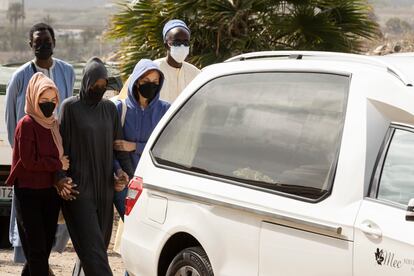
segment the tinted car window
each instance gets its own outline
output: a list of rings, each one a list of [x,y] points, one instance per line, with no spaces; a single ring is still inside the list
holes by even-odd
[[[204,86],[192,96],[171,120],[160,135],[152,151],[154,158],[158,163],[200,173],[234,180],[244,184],[313,199],[320,198],[329,191],[340,142],[350,78],[338,75],[313,73],[274,73],[256,73],[225,76],[214,80]]]
[[[407,205],[410,199],[414,197],[414,133],[404,130],[396,129],[391,142],[385,159],[378,189],[378,199],[386,200],[402,204]]]

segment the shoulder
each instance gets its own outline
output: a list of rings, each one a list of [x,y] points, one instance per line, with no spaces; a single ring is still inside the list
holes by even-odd
[[[35,122],[33,118],[28,115],[25,115],[18,123],[16,127],[16,129],[18,129],[24,132],[28,131],[33,130],[35,126]]]
[[[118,98],[118,95],[115,96],[110,98],[109,101],[110,101],[115,104],[115,105],[117,108],[117,110],[122,103],[122,100]]]
[[[21,124],[33,124],[35,122],[33,118],[31,116],[27,115],[25,115],[20,121]]]
[[[159,100],[160,105],[164,107],[167,107],[168,108],[171,104],[166,101],[162,100]]]
[[[55,58],[54,59],[54,60],[57,66],[58,66],[71,71],[74,71],[73,66],[70,64],[62,60]]]
[[[116,112],[116,104],[111,100],[106,99],[102,99],[101,102],[102,105],[106,108],[110,109],[111,110],[115,110]]]
[[[159,65],[167,60],[166,59],[165,57],[162,58],[160,58],[153,61],[155,64]]]
[[[25,77],[27,75],[25,74],[31,73],[30,76],[30,78],[33,73],[31,67],[31,61],[28,62],[22,65],[12,74],[12,78],[11,80],[17,79],[21,79]]]
[[[161,58],[154,60],[154,63],[159,67],[162,72],[164,70],[169,67],[166,66],[169,66],[167,62],[166,57],[162,57],[164,58]]]
[[[75,103],[78,102],[79,102],[79,97],[77,96],[72,96],[70,97],[65,99],[62,103],[62,105],[67,104],[65,105],[70,105]]]
[[[35,140],[36,135],[42,127],[31,117],[29,115],[25,115],[18,123],[16,127],[15,134],[15,136],[19,139],[29,140],[31,141]]]
[[[70,97],[65,99],[61,104],[61,110],[63,109],[67,110],[69,108],[74,104],[78,102],[79,102],[79,97],[77,96],[72,96]]]
[[[115,105],[114,101],[113,101],[109,99],[103,98],[101,101],[102,104],[106,106],[115,106]]]
[[[170,103],[167,103],[169,102],[163,100],[159,100],[158,103],[159,109],[163,111],[164,112],[165,112],[169,109],[170,105]]]
[[[185,68],[187,69],[196,72],[194,73],[199,73],[202,71],[195,66],[190,63],[186,62],[183,62],[183,66],[187,67]]]

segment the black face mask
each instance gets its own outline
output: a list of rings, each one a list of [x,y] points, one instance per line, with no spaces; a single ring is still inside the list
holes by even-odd
[[[97,87],[93,89],[89,89],[88,93],[87,94],[87,102],[91,104],[95,104],[99,103],[102,99],[106,91],[106,87]]]
[[[39,106],[44,116],[47,118],[51,117],[56,106],[56,104],[52,102],[45,102],[43,103],[39,103]]]
[[[52,44],[50,43],[44,43],[35,48],[34,53],[37,58],[41,60],[45,60],[49,59],[52,55],[53,53]]]
[[[158,91],[159,87],[159,85],[151,82],[149,82],[141,85],[139,85],[138,90],[139,92],[142,96],[150,101],[155,97]]]

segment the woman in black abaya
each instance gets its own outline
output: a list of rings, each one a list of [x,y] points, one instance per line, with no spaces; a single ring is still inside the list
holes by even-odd
[[[93,58],[86,64],[79,96],[75,96],[64,101],[61,108],[60,117],[60,127],[65,155],[68,155],[71,162],[70,170],[66,172],[67,177],[79,193],[74,196],[66,195],[68,200],[63,203],[62,209],[74,247],[80,260],[85,275],[98,276],[112,275],[108,260],[107,251],[111,235],[113,218],[113,202],[114,186],[113,164],[114,154],[122,160],[123,167],[129,173],[133,170],[126,152],[113,152],[113,144],[115,140],[122,139],[122,129],[115,105],[110,101],[102,99],[107,85],[107,71],[102,61],[97,58]],[[121,170],[116,174],[127,182],[127,174]],[[62,184],[60,194],[65,192]]]

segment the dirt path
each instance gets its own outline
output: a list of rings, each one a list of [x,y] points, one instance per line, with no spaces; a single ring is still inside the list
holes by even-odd
[[[71,276],[73,268],[76,258],[76,254],[73,247],[70,241],[66,249],[62,254],[56,253],[52,253],[50,260],[50,265],[56,276]],[[0,249],[0,276],[13,276],[20,275],[22,268],[22,264],[16,264],[12,261],[13,257],[13,253],[12,249]],[[114,240],[117,227],[116,221],[114,224],[111,244],[110,244],[108,252],[109,259],[111,268],[113,272],[114,276],[124,276],[125,272],[122,260],[119,254],[118,254],[112,250],[113,246],[113,240]]]
[[[76,259],[76,254],[72,248],[68,247],[65,252],[61,254],[57,253],[52,253],[50,260],[50,265],[56,276],[71,276],[72,269]],[[13,276],[20,275],[22,269],[22,265],[13,263],[12,260],[12,250],[0,250],[0,276]],[[108,256],[109,254],[110,263],[114,276],[123,276],[125,272],[124,272],[122,260],[119,254],[109,250]]]

